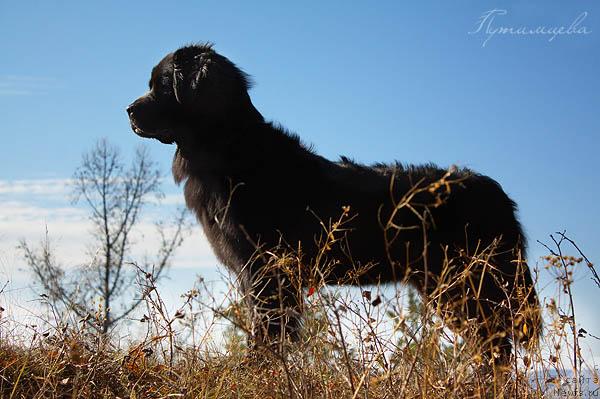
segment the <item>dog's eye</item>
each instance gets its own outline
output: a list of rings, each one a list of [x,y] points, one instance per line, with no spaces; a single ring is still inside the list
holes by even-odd
[[[152,90],[152,80],[149,80],[148,85],[150,90]]]

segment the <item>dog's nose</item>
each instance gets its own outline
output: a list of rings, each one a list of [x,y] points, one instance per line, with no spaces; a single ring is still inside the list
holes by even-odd
[[[134,104],[136,103],[133,103],[128,106],[127,106],[126,110],[129,116],[130,115],[131,117],[132,110],[133,112]]]

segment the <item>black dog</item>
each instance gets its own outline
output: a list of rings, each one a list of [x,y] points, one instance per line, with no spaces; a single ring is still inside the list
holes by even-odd
[[[265,271],[273,248],[301,249],[301,264],[310,265],[319,257],[326,282],[346,281],[357,285],[406,280],[428,298],[441,301],[454,316],[450,323],[458,326],[467,319],[480,320],[479,334],[506,354],[510,353],[511,339],[520,338],[514,331],[540,331],[539,307],[529,270],[519,257],[525,257],[525,240],[515,213],[515,205],[494,180],[465,169],[449,171],[433,166],[361,165],[344,158],[339,162],[332,162],[316,154],[300,142],[298,137],[263,119],[250,100],[248,77],[229,60],[215,52],[210,45],[195,45],[182,48],[166,56],[152,71],[149,92],[128,107],[132,129],[139,135],[178,145],[172,166],[176,183],[185,182],[185,198],[188,207],[194,210],[214,250],[221,261],[240,276],[241,287],[254,302],[255,310],[264,317],[254,332],[259,339],[277,336],[281,330],[291,334],[297,330],[298,312],[283,311],[276,316],[266,314],[285,308],[300,309],[300,300],[288,285],[281,286],[282,274]],[[471,270],[470,284],[452,284],[470,262],[472,255],[486,250],[490,253],[489,262]],[[444,283],[448,285],[441,295],[436,288]],[[335,230],[331,236],[325,230]]]

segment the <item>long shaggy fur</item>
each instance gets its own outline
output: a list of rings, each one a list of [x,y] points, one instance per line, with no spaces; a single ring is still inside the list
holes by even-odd
[[[469,256],[493,247],[488,270],[473,270],[479,282],[476,289],[450,289],[437,299],[446,304],[457,326],[467,319],[475,318],[481,322],[480,336],[490,339],[504,351],[510,351],[510,336],[502,333],[517,322],[509,309],[526,304],[528,310],[518,322],[528,324],[529,330],[539,331],[539,305],[529,270],[524,262],[526,242],[515,213],[516,205],[493,179],[466,169],[449,171],[431,164],[420,166],[393,164],[362,165],[344,157],[336,162],[321,157],[301,143],[297,136],[264,119],[248,97],[249,81],[247,75],[207,44],[183,47],[166,56],[153,70],[148,93],[134,102],[128,109],[133,129],[138,135],[178,144],[172,167],[175,181],[183,184],[187,206],[195,212],[218,258],[231,270],[239,275],[242,290],[249,294],[259,315],[284,307],[300,310],[299,298],[276,282],[278,276],[264,272],[269,260],[256,252],[284,247],[301,250],[303,265],[311,265],[318,253],[318,241],[329,222],[345,215],[342,238],[327,253],[327,282],[349,281],[355,284],[383,283],[402,280],[410,283],[427,297],[441,281],[443,265],[451,266],[451,276],[458,276],[469,262]],[[284,318],[263,318],[254,335],[277,336]],[[296,312],[287,312],[286,331],[293,335],[298,326]],[[413,194],[407,206],[398,205],[408,194]],[[349,280],[349,273],[362,268],[363,273]]]

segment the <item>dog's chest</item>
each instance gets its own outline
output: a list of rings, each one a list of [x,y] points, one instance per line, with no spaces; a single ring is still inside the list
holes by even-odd
[[[232,269],[236,270],[247,261],[253,250],[249,245],[248,241],[243,238],[243,234],[236,219],[235,203],[232,199],[235,189],[228,184],[226,180],[208,176],[201,179],[197,178],[189,178],[185,185],[184,193],[187,207],[194,212],[203,229],[206,236],[219,260]]]

